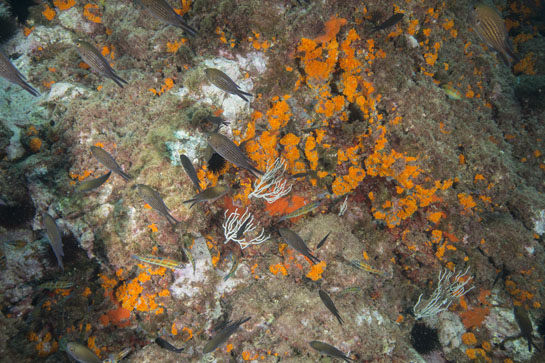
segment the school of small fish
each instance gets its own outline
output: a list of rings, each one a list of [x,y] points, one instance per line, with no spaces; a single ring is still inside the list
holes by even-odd
[[[509,66],[518,60],[509,41],[504,21],[495,8],[482,4],[477,4],[470,9],[470,20],[475,31],[484,42],[498,52]],[[248,171],[258,178],[263,177],[263,172],[257,169],[246,155],[241,147],[236,145],[231,139],[219,132],[221,126],[228,124],[219,117],[210,117],[206,120],[216,126],[216,130],[207,134],[207,141],[210,148],[222,158],[240,168]],[[83,193],[97,189],[107,182],[113,172],[128,182],[133,178],[121,167],[110,153],[98,146],[92,146],[90,150],[95,159],[109,171],[96,179],[85,180],[75,187],[74,192]],[[118,86],[122,88],[129,83],[117,75],[101,52],[90,42],[79,40],[75,44],[75,49],[85,63],[96,73],[111,80]],[[187,36],[198,37],[198,31],[190,25],[164,0],[137,0],[138,5],[160,22],[180,28]],[[182,203],[190,203],[189,208],[199,203],[215,201],[230,192],[229,185],[219,185],[203,190],[192,162],[186,155],[180,154],[180,161],[185,173],[198,193],[194,197]],[[170,210],[157,190],[150,186],[136,183],[133,187],[148,206],[165,218],[173,227],[177,227],[182,223],[172,216]],[[252,94],[242,90],[229,76],[219,69],[209,68],[203,70],[208,81],[226,93],[237,96],[247,102],[251,101]],[[57,260],[59,267],[64,270],[62,235],[54,218],[47,212],[42,213],[42,222],[49,242]],[[11,62],[7,56],[0,52],[0,76],[24,89],[32,95],[37,97],[41,94],[29,84],[24,77]],[[313,254],[303,239],[295,232],[287,228],[276,228],[282,241],[314,264],[320,263],[320,259]],[[246,317],[229,323],[214,335],[202,349],[203,355],[212,352],[223,345],[251,317]],[[102,362],[95,353],[85,346],[76,342],[68,342],[65,349],[68,356],[79,362]],[[514,312],[516,320],[520,327],[522,336],[527,339],[529,351],[532,345],[532,324],[525,309],[516,306]],[[162,257],[134,255],[131,257],[141,262],[174,270],[183,268],[183,263]],[[322,354],[349,362],[354,361],[329,343],[318,341],[309,341],[310,347]],[[325,199],[320,198],[280,218],[279,222],[302,216],[320,207]],[[318,294],[325,307],[333,314],[340,324],[344,322],[331,297],[326,291],[319,289]],[[403,13],[396,13],[385,21],[371,29],[371,33],[391,28],[404,19]],[[38,288],[50,290],[71,288],[74,284],[69,281],[49,281],[39,285]],[[388,276],[385,272],[374,268],[358,260],[353,260],[348,263],[359,270],[382,276]],[[161,348],[176,353],[183,353],[184,348],[177,348],[161,337],[157,337],[155,341]],[[460,92],[447,83],[440,86],[449,98],[456,100],[461,98]],[[224,277],[225,281],[234,276],[239,265],[239,258],[230,253],[231,268]],[[110,357],[108,361],[118,361],[130,353],[130,349],[122,352],[115,357]],[[321,248],[330,235],[331,231],[317,244],[316,249]],[[183,247],[184,252],[195,268],[193,257],[187,249]],[[238,239],[246,232],[244,224],[237,232]],[[291,178],[306,177],[308,173],[291,175]],[[358,292],[358,286],[344,292]]]

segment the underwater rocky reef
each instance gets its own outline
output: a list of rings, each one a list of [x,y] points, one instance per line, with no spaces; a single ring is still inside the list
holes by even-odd
[[[545,4],[542,0],[448,1],[424,0],[383,1],[327,0],[72,0],[0,1],[0,314],[0,351],[4,362],[343,362],[545,362],[545,250]]]

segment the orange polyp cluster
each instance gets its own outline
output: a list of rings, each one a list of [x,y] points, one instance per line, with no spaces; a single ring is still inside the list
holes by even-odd
[[[192,0],[181,0],[182,6],[182,8],[181,9],[175,8],[174,11],[181,16],[182,16],[188,12],[190,11]]]
[[[90,21],[98,24],[102,23],[102,20],[100,16],[101,14],[98,5],[89,3],[84,6],[83,16],[86,18]],[[68,0],[66,1],[70,1],[74,2],[74,0]]]
[[[275,131],[286,126],[287,123],[292,115],[290,108],[286,100],[290,98],[290,95],[286,95],[281,99],[277,96],[272,98],[273,103],[272,107],[267,111],[266,115],[272,131]]]
[[[67,10],[71,8],[75,5],[75,0],[53,0],[53,3],[55,7],[62,11]]]
[[[149,91],[153,93],[155,94],[153,95],[159,95],[159,96],[171,89],[174,85],[174,82],[172,78],[166,78],[164,83],[159,90],[157,90],[154,88],[150,88]]]
[[[167,42],[166,46],[167,50],[167,52],[172,53],[176,53],[181,46],[187,42],[187,39],[185,38],[181,38],[180,40],[171,42]]]

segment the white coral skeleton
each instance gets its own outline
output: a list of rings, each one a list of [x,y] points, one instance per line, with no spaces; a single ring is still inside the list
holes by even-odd
[[[237,209],[227,217],[227,211],[223,214],[226,218],[222,225],[224,230],[224,235],[226,239],[224,243],[231,241],[237,242],[240,246],[242,250],[251,245],[258,245],[270,239],[270,235],[265,236],[264,229],[256,236],[247,241],[246,234],[253,232],[258,225],[254,225],[254,218],[247,208],[241,216]],[[237,237],[240,230],[244,225],[244,229],[240,236]]]
[[[471,277],[464,278],[469,270],[469,266],[465,272],[456,274],[452,280],[451,279],[455,272],[440,270],[437,286],[430,298],[426,300],[424,306],[420,306],[421,299],[423,294],[420,295],[418,300],[413,309],[414,314],[417,319],[419,319],[436,315],[443,311],[447,310],[453,301],[464,295],[469,291],[475,287],[473,286],[466,290],[466,285],[474,279]]]
[[[288,194],[292,190],[292,185],[287,185],[287,180],[282,177],[286,169],[286,164],[281,158],[277,158],[274,163],[268,164],[265,173],[254,184],[254,191],[248,195],[249,198],[260,198],[265,199],[269,204]]]

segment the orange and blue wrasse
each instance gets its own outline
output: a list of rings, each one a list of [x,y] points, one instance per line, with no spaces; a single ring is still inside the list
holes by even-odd
[[[183,264],[177,261],[155,256],[142,256],[132,255],[132,258],[136,259],[140,261],[155,265],[172,269],[179,269],[183,268]]]
[[[457,100],[461,100],[463,97],[461,93],[461,92],[454,88],[451,84],[446,83],[439,86],[443,89],[443,90],[449,99]]]
[[[70,288],[74,286],[74,283],[70,281],[48,281],[50,282],[43,283],[38,286],[39,289],[53,290],[60,289],[66,289]]]
[[[310,212],[320,206],[322,202],[322,200],[317,200],[302,207],[289,214],[284,216],[279,219],[279,221],[282,221],[300,216]]]
[[[232,265],[229,272],[228,273],[224,278],[224,281],[226,281],[235,274],[239,264],[239,260],[231,252],[229,256],[230,260],[232,261]]]
[[[389,275],[385,272],[380,270],[378,270],[358,260],[352,260],[350,263],[352,266],[358,269],[375,274],[383,276]]]
[[[104,363],[117,363],[122,360],[132,351],[132,347],[127,347],[117,353],[112,353],[108,356],[109,357],[102,362]]]
[[[189,250],[184,247],[182,247],[182,249],[184,253],[185,254],[192,265],[193,269],[193,274],[195,274],[196,266],[195,261],[193,256],[190,252]]]

